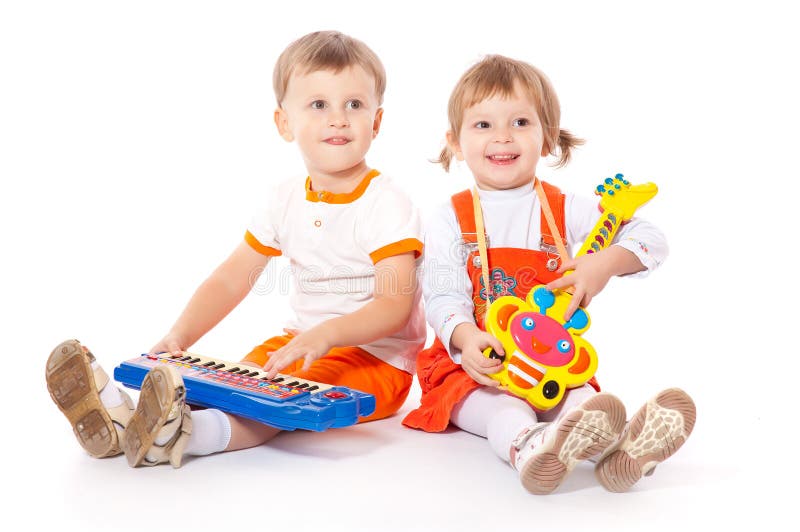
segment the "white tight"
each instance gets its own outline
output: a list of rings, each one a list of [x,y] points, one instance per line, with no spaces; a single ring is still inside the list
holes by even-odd
[[[495,388],[487,387],[478,388],[470,393],[459,403],[455,406],[451,414],[450,421],[463,430],[487,439],[493,451],[503,460],[508,461],[511,444],[515,437],[524,429],[540,421],[551,422],[596,393],[590,385],[585,386],[567,391],[561,403],[556,407],[546,412],[536,413],[527,401],[508,394]]]

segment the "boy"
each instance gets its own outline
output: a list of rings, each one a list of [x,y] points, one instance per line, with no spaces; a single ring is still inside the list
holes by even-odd
[[[279,133],[287,142],[297,141],[308,172],[305,182],[293,180],[278,185],[269,197],[267,211],[253,220],[243,241],[197,290],[168,334],[151,349],[151,353],[187,350],[236,306],[250,292],[252,271],[262,271],[273,256],[284,255],[290,259],[295,285],[291,303],[296,315],[285,335],[271,338],[248,354],[242,362],[266,368],[270,377],[279,371],[303,378],[357,389],[376,395],[376,411],[362,422],[386,417],[397,411],[409,393],[416,356],[425,342],[425,327],[414,267],[422,249],[418,214],[408,198],[385,177],[368,167],[364,157],[381,126],[385,73],[379,58],[364,43],[336,31],[310,33],[289,45],[275,65],[273,81],[278,105],[273,117]],[[135,413],[128,398],[116,386],[106,386],[108,379],[87,349],[72,339],[55,348],[47,363],[47,381],[51,396],[72,424],[79,441],[93,457],[111,456],[124,451],[131,467],[169,462],[179,468],[183,456],[243,449],[264,443],[280,430],[213,409],[190,412],[184,401],[181,376],[172,368],[156,366],[145,379]]]

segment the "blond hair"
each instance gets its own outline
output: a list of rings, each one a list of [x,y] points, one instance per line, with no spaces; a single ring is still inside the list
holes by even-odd
[[[559,159],[555,166],[562,167],[569,162],[572,149],[585,142],[568,131],[560,128],[560,108],[558,99],[550,81],[539,69],[527,63],[498,55],[489,55],[466,71],[459,80],[450,96],[448,107],[448,116],[451,134],[454,141],[458,141],[465,111],[472,106],[486,99],[498,94],[504,97],[511,97],[514,93],[518,83],[524,94],[533,101],[542,125],[544,137],[544,146],[548,154],[556,155],[559,151]],[[444,147],[437,162],[448,172],[453,155],[448,145]]]
[[[330,70],[337,73],[348,67],[359,66],[374,77],[376,94],[380,105],[383,101],[383,97],[386,85],[386,76],[384,68],[379,58],[368,46],[361,41],[336,31],[318,31],[304,36],[291,43],[278,58],[273,73],[273,85],[278,105],[283,101],[290,78],[293,73],[306,74],[322,70]]]

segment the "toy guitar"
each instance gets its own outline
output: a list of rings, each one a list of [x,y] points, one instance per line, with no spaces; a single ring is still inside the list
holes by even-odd
[[[504,369],[488,376],[500,383],[502,388],[529,401],[537,410],[546,411],[558,405],[567,389],[582,386],[591,379],[597,369],[598,361],[594,348],[581,336],[590,326],[589,314],[582,308],[578,308],[566,323],[563,318],[572,296],[567,290],[548,291],[543,285],[536,285],[524,300],[511,296],[500,297],[490,304],[485,321],[487,331],[500,340],[507,355],[503,357],[490,348],[484,351],[485,356],[502,360]],[[657,195],[657,186],[652,183],[633,186],[618,173],[614,178],[608,178],[594,190],[600,197],[601,216],[576,256],[598,252],[610,244],[622,223],[630,219],[636,210]]]
[[[114,371],[114,379],[127,386],[138,390],[148,371],[157,364],[168,364],[176,368],[182,376],[186,390],[186,399],[188,403],[199,406],[217,408],[226,412],[243,416],[285,430],[304,429],[318,431],[356,424],[359,418],[372,414],[375,409],[375,399],[372,395],[344,387],[338,387],[280,374],[268,380],[265,372],[251,366],[201,356],[185,352],[177,354],[142,355],[122,363]]]

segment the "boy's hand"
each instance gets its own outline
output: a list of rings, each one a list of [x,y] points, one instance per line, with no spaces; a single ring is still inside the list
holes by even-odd
[[[488,347],[492,347],[499,354],[504,355],[504,351],[502,345],[499,340],[488,333],[476,328],[476,330],[468,335],[464,340],[462,347],[462,356],[461,365],[465,372],[474,380],[480,384],[495,387],[499,386],[498,382],[488,377],[487,374],[495,373],[502,369],[502,364],[499,360],[485,357],[482,352]]]
[[[189,347],[181,336],[175,333],[170,332],[161,340],[149,350],[148,354],[153,355],[160,353],[174,353],[183,351]]]
[[[570,270],[574,271],[545,285],[548,290],[563,289],[570,286],[574,287],[573,296],[564,315],[564,320],[569,320],[579,306],[587,307],[591,301],[606,285],[613,274],[607,249],[597,253],[585,255],[572,259],[564,260],[557,272],[562,274]]]
[[[305,332],[298,334],[284,346],[270,354],[270,357],[263,369],[267,372],[267,377],[272,378],[281,370],[296,360],[303,358],[304,362],[302,369],[307,370],[313,362],[328,353],[333,346],[325,322]]]

